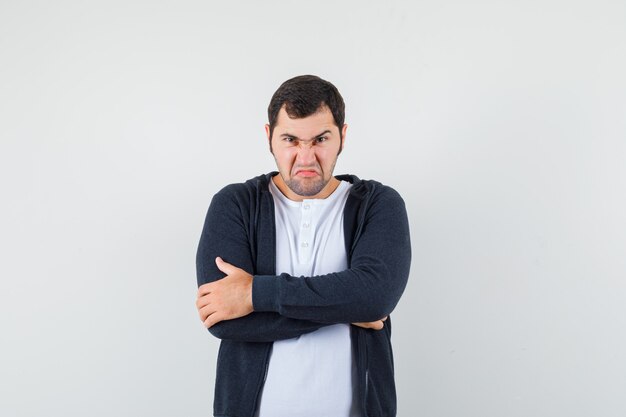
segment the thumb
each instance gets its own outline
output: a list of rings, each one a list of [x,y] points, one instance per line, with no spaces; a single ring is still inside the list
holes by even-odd
[[[238,268],[224,261],[223,261],[221,257],[217,257],[215,261],[218,268],[221,271],[227,275],[230,275],[235,272]]]

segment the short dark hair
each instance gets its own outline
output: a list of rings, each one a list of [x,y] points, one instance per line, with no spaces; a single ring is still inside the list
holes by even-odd
[[[340,138],[342,135],[342,129],[344,125],[345,111],[345,105],[342,97],[338,90],[333,84],[314,75],[301,75],[290,79],[284,82],[276,91],[272,97],[268,109],[268,115],[270,130],[270,139],[271,139],[280,109],[284,106],[287,113],[291,118],[303,118],[314,114],[324,106],[328,107],[333,116],[335,123],[339,129]]]

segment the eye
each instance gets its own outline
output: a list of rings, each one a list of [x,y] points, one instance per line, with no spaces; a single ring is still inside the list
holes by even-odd
[[[284,141],[288,143],[292,143],[296,140],[295,139],[294,137],[284,137],[283,140]]]
[[[329,139],[325,136],[321,136],[323,137],[317,137],[316,140],[317,143],[322,143],[328,140]]]

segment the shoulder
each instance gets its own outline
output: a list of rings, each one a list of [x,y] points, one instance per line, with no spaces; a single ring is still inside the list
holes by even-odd
[[[225,186],[214,195],[211,201],[211,206],[215,209],[230,210],[237,208],[240,210],[247,210],[254,209],[264,194],[269,194],[268,185],[273,173],[260,175],[240,183],[233,183]]]
[[[405,204],[400,194],[393,188],[378,181],[370,179],[361,179],[354,175],[348,174],[346,175],[338,175],[337,178],[343,181],[346,181],[352,184],[351,191],[352,196],[359,199],[368,201],[371,203],[382,201],[390,203],[398,202],[397,203]]]
[[[215,197],[222,199],[223,198],[238,199],[255,195],[262,191],[267,191],[269,182],[274,173],[270,173],[266,174],[260,175],[243,182],[239,183],[233,183],[225,186],[215,194]]]

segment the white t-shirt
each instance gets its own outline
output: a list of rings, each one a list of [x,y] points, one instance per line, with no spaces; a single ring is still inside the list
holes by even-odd
[[[349,324],[338,324],[323,327],[316,331],[291,339],[274,342],[266,379],[260,398],[257,417],[359,417],[360,413],[355,382],[355,368],[351,345]],[[288,200],[270,180],[270,188],[275,204],[276,236],[276,272],[305,277],[341,271],[348,268],[343,229],[343,210],[352,184],[342,181],[335,191],[325,199],[306,199],[301,202]]]

